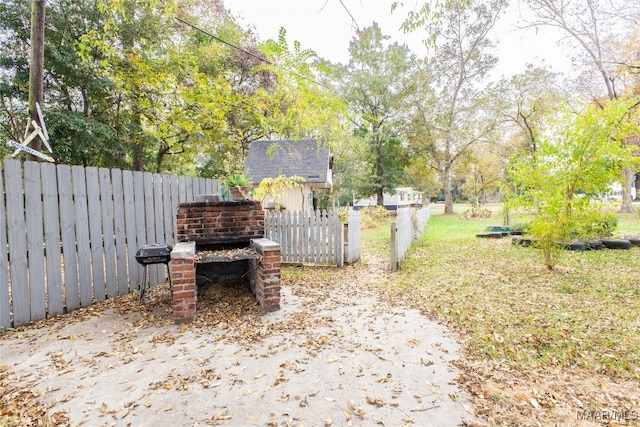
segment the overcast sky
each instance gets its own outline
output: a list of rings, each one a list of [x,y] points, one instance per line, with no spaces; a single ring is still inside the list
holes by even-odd
[[[391,40],[407,44],[419,57],[425,55],[426,51],[420,42],[425,37],[418,32],[404,35],[399,28],[405,16],[399,9],[391,13],[391,0],[297,0],[226,0],[225,5],[233,14],[242,18],[240,22],[247,26],[254,26],[261,40],[276,39],[280,28],[284,27],[287,31],[287,40],[291,43],[295,40],[300,41],[302,48],[311,48],[321,57],[336,62],[346,63],[348,59],[348,46],[355,34],[355,25],[352,21],[351,14],[359,28],[370,26],[375,20],[380,26],[384,34],[390,36]],[[501,20],[493,36],[498,40],[500,62],[494,74],[498,77],[502,75],[509,76],[523,71],[526,63],[544,63],[559,72],[568,68],[567,54],[562,46],[557,46],[554,39],[558,39],[558,33],[552,34],[548,28],[531,29],[526,31],[513,28],[518,20],[517,2],[511,2],[512,6],[507,16]]]

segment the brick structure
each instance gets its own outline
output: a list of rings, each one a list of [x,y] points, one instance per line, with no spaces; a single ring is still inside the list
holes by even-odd
[[[240,201],[238,202],[206,202],[184,203],[179,205],[177,216],[177,234],[179,242],[192,241],[199,245],[208,245],[233,246],[242,245],[247,246],[251,239],[264,237],[264,212],[259,202],[253,201]]]
[[[281,249],[280,245],[268,239],[263,238],[252,240],[251,247],[260,256],[256,259],[252,260],[252,265],[250,277],[250,282],[251,288],[259,303],[263,310],[268,312],[278,310],[280,306],[281,260]]]
[[[174,247],[171,253],[171,261],[170,266],[172,286],[172,293],[174,317],[177,323],[187,322],[195,319],[196,315],[197,290],[196,286],[195,269],[195,258],[196,250],[195,242],[180,242]]]
[[[281,249],[279,244],[264,238],[264,213],[259,202],[251,201],[237,202],[207,202],[185,203],[179,205],[177,216],[177,229],[178,241],[171,254],[171,275],[173,286],[173,300],[174,316],[176,323],[191,321],[196,318],[197,287],[196,282],[197,256],[198,250],[249,248],[255,252],[255,258],[248,263],[249,268],[246,275],[250,286],[262,309],[268,312],[278,310],[280,306],[281,256]]]

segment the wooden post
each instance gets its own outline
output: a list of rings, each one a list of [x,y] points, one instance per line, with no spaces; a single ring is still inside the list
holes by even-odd
[[[43,105],[43,86],[44,64],[44,42],[45,14],[46,0],[32,0],[31,27],[31,44],[30,63],[29,86],[29,112],[31,119],[39,123],[39,115],[37,110],[36,103]],[[39,135],[34,138],[32,148],[36,151],[41,151],[42,143],[42,136]],[[30,154],[28,159],[34,161],[40,160],[37,156]]]

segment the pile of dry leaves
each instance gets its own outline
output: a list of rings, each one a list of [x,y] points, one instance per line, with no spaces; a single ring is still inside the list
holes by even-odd
[[[0,426],[6,427],[42,426],[43,427],[69,425],[69,419],[63,412],[47,413],[52,405],[46,405],[40,403],[39,398],[42,393],[37,393],[32,390],[33,383],[29,383],[19,387],[15,385],[19,383],[13,376],[8,366],[0,366]]]

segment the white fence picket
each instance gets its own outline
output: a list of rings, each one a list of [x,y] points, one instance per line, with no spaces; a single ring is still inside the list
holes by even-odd
[[[343,225],[339,220],[336,209],[331,211],[317,211],[312,213],[296,212],[265,212],[265,237],[280,244],[282,252],[282,262],[297,263],[335,264],[342,267],[344,260],[344,236]],[[354,255],[351,262],[355,262],[359,257],[359,249]],[[357,214],[358,222],[352,226],[359,229],[359,214]],[[359,246],[359,242],[353,242]]]

